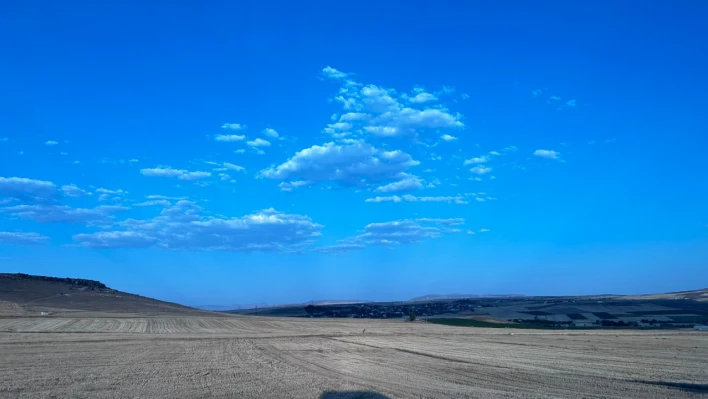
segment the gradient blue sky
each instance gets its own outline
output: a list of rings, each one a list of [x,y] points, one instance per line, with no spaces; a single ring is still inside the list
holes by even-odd
[[[702,1],[666,2],[560,2],[366,1],[357,5],[328,2],[63,2],[11,1],[0,8],[0,270],[98,279],[115,288],[188,304],[286,303],[318,299],[404,299],[428,293],[501,293],[552,294],[637,293],[708,287],[708,185],[706,160],[708,115],[708,3]]]

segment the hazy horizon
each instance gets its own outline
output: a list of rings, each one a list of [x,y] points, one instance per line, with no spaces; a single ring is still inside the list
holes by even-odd
[[[399,300],[437,293],[517,293],[527,295],[639,294],[697,289],[708,285],[708,189],[706,177],[708,65],[704,4],[624,3],[554,3],[552,8],[528,4],[399,2],[393,1],[352,7],[341,4],[241,3],[200,4],[80,3],[6,6],[0,26],[4,71],[0,141],[0,271],[97,279],[116,289],[185,304],[294,303],[333,298]]]

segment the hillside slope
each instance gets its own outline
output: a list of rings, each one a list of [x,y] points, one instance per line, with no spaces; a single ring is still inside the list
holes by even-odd
[[[54,314],[93,313],[116,313],[134,315],[196,315],[209,316],[218,314],[195,309],[177,304],[157,300],[112,289],[100,282],[92,280],[67,278],[61,278],[20,274],[0,273],[0,316],[31,315],[39,315],[43,312]]]

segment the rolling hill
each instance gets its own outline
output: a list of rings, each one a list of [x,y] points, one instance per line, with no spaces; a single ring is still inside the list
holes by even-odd
[[[173,303],[161,301],[112,289],[98,281],[73,278],[63,278],[18,274],[0,273],[0,316],[26,316],[46,314],[52,315],[57,314],[96,313],[102,313],[138,315],[200,315],[204,316],[217,314],[196,309]]]

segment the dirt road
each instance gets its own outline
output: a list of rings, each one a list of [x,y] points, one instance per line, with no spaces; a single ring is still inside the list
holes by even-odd
[[[84,318],[20,317],[0,318],[0,398],[82,397],[87,398],[185,398],[218,397],[274,398],[396,398],[400,397],[541,398],[705,398],[708,393],[708,334],[690,331],[655,332],[633,331],[545,331],[448,327],[439,325],[372,320],[290,319],[248,317],[184,317],[122,318],[113,316]]]

